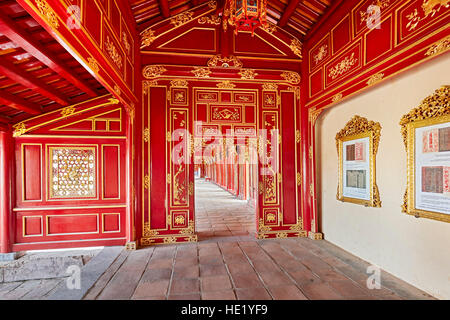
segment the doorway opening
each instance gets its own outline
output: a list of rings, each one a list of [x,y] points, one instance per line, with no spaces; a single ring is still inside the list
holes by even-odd
[[[239,145],[235,142],[218,152],[211,152],[212,156],[203,156],[200,164],[195,165],[195,209],[196,231],[200,241],[212,239],[216,241],[220,238],[237,238],[241,240],[254,240],[256,236],[257,180],[257,169],[256,154],[246,145]]]

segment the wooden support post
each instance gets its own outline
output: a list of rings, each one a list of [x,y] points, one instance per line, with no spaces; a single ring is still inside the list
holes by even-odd
[[[11,166],[10,155],[13,154],[11,132],[7,131],[0,131],[0,252],[2,254],[11,252],[10,224],[11,206]]]

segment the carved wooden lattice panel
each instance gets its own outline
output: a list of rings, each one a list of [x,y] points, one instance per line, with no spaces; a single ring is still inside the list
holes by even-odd
[[[96,152],[95,147],[51,147],[49,150],[49,183],[50,181],[49,192],[50,198],[85,198],[96,197]]]

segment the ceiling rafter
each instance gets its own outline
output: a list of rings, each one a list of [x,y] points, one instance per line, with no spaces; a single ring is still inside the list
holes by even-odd
[[[166,18],[170,17],[170,10],[168,0],[158,0],[159,5],[161,13],[164,18]]]
[[[32,115],[38,115],[42,113],[42,111],[39,105],[25,100],[21,98],[18,96],[11,94],[4,90],[0,90],[0,103],[12,108],[28,113]]]
[[[60,94],[49,85],[44,82],[38,78],[33,77],[30,73],[25,71],[21,69],[16,65],[10,62],[5,59],[0,59],[0,72],[17,82],[28,88],[36,91],[59,104],[63,106],[69,105],[69,103],[64,96]]]
[[[287,7],[281,17],[278,24],[280,27],[284,27],[287,23],[297,7],[298,3],[299,5],[300,0],[290,0],[290,1]]]
[[[91,98],[97,95],[95,91],[90,88],[88,84],[85,83],[74,75],[72,70],[68,69],[58,58],[46,50],[40,43],[27,33],[6,15],[0,11],[0,33],[2,33],[17,45],[21,47],[50,68],[81,90],[87,93]]]

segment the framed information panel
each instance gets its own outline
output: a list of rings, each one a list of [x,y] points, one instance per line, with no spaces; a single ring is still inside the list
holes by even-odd
[[[405,193],[403,208],[404,212],[415,216],[429,218],[447,222],[450,222],[450,86],[444,86],[433,95],[425,99],[420,106],[403,117],[400,123],[407,153],[407,189]]]
[[[360,116],[354,116],[336,136],[336,144],[338,152],[339,166],[339,181],[338,186],[337,199],[344,202],[349,202],[374,207],[381,207],[381,203],[378,188],[376,184],[376,169],[375,160],[380,138],[381,125]]]

